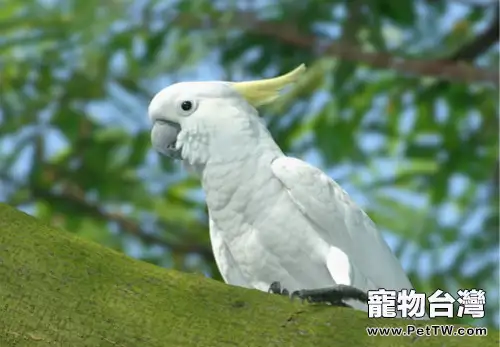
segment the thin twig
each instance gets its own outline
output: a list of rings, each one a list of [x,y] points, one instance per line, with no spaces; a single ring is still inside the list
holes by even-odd
[[[500,24],[499,11],[498,6],[495,6],[495,15],[492,21],[488,27],[471,41],[467,43],[450,56],[448,59],[452,61],[465,61],[469,62],[472,61],[487,51],[491,47],[495,44],[499,42],[500,34]]]
[[[96,204],[89,202],[80,195],[68,190],[61,193],[55,193],[37,188],[32,189],[34,195],[39,198],[48,199],[53,201],[57,200],[77,206],[79,210],[89,214],[101,220],[115,223],[124,231],[131,235],[135,236],[145,243],[163,246],[177,253],[198,253],[206,259],[210,259],[213,257],[211,249],[205,245],[194,243],[177,243],[169,242],[153,234],[145,232],[137,222],[119,213],[109,212],[101,208]],[[171,227],[178,229],[178,226]]]
[[[292,23],[259,20],[254,12],[236,12],[230,18],[215,13],[201,17],[183,14],[177,17],[174,21],[175,25],[186,28],[233,28],[240,29],[267,37],[304,49],[312,51],[319,56],[327,55],[341,59],[369,65],[376,68],[393,70],[405,75],[412,75],[437,78],[442,80],[455,81],[466,83],[472,83],[476,82],[493,84],[498,87],[499,81],[499,70],[478,68],[464,62],[457,62],[446,59],[437,60],[401,58],[385,52],[369,52],[356,45],[343,42],[328,42],[311,35],[303,33]],[[224,22],[218,21],[221,16],[225,18]]]

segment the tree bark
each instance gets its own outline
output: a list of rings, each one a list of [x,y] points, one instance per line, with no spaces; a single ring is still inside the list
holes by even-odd
[[[0,204],[0,347],[24,346],[105,347],[188,347],[193,346],[206,347],[240,346],[249,347],[284,346],[288,347],[355,346],[472,346],[497,346],[497,332],[490,332],[488,337],[368,337],[365,330],[366,326],[406,326],[410,320],[368,319],[365,313],[350,309],[294,303],[283,297],[231,286],[197,275],[168,270],[139,261],[45,224],[8,206]],[[431,323],[411,321],[410,324],[426,325]],[[441,320],[432,324],[444,324]]]

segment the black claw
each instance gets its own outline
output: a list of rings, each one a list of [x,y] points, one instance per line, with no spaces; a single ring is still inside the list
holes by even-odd
[[[303,290],[299,290],[301,291],[295,291],[290,294],[290,299],[292,302],[295,298],[299,298],[300,299],[302,303],[306,300],[308,300],[308,298],[302,294]]]
[[[368,297],[366,293],[354,287],[345,285],[337,285],[332,287],[326,288],[306,290],[298,290],[293,292],[290,296],[291,300],[292,300],[296,297],[300,298],[302,302],[306,301],[310,303],[328,303],[332,305],[346,307],[350,307],[350,305],[345,304],[342,300],[353,299],[365,303],[368,301]]]
[[[276,281],[275,281],[273,282],[272,282],[268,290],[268,293],[277,294],[281,294],[281,286],[280,282]]]
[[[279,281],[275,281],[273,282],[272,282],[268,290],[269,293],[275,294],[284,295],[288,296],[289,294],[288,290],[284,288],[281,287],[281,283]]]

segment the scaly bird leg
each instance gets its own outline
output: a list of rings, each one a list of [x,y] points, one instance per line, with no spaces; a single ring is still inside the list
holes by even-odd
[[[297,297],[304,301],[311,303],[327,303],[336,306],[351,307],[342,301],[344,300],[351,299],[365,303],[369,300],[367,294],[359,289],[348,285],[336,285],[327,288],[313,289],[306,289],[294,291],[290,295],[288,289],[282,288],[280,282],[273,282],[270,286],[269,291],[270,293],[284,295],[289,295],[292,300]]]
[[[286,289],[281,287],[281,283],[278,281],[274,281],[276,282],[272,282],[268,290],[268,292],[273,294],[284,295],[289,296],[289,291]]]

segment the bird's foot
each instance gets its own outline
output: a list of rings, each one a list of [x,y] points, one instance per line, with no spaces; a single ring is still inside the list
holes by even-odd
[[[269,289],[270,293],[285,295],[289,295],[292,300],[298,297],[302,302],[306,301],[310,303],[327,303],[334,306],[351,307],[347,304],[343,300],[353,299],[367,304],[368,298],[367,293],[366,293],[355,287],[347,285],[336,285],[328,288],[312,289],[306,289],[294,291],[290,295],[288,290],[282,288],[280,282],[273,282]]]
[[[335,285],[327,288],[299,290],[292,292],[290,296],[292,300],[296,297],[300,298],[303,301],[307,301],[310,303],[328,303],[336,306],[351,307],[343,301],[351,299],[359,301],[366,304],[368,300],[368,294],[359,289],[348,285]]]
[[[281,286],[281,283],[277,281],[273,282],[272,282],[268,290],[269,293],[283,295],[289,296],[289,291]]]

